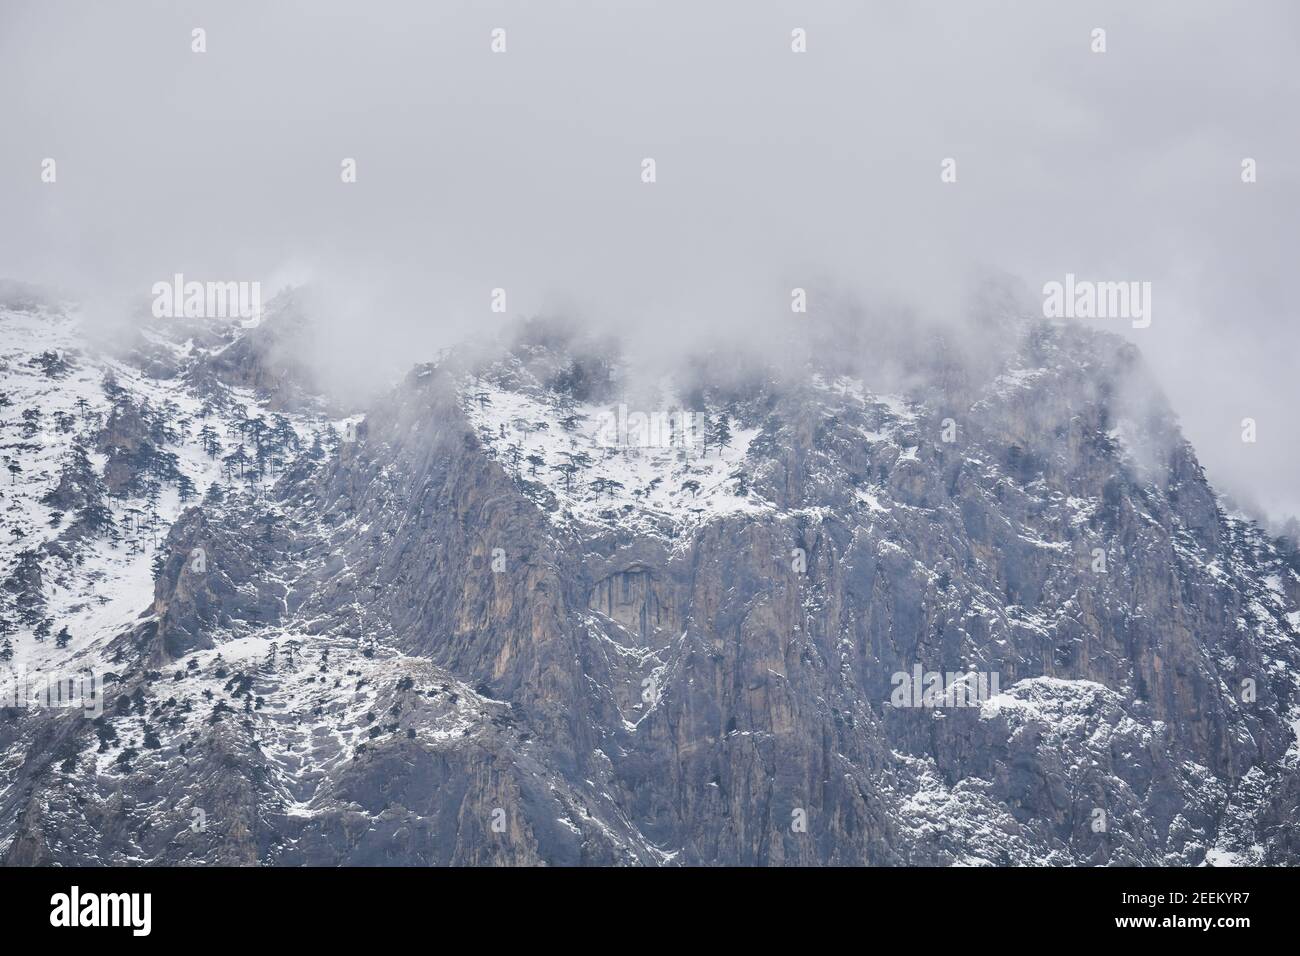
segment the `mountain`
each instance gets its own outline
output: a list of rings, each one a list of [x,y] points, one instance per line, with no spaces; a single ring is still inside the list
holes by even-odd
[[[808,356],[778,364],[712,352],[661,375],[563,322],[524,322],[503,349],[455,348],[361,408],[343,408],[299,357],[312,320],[292,293],[275,300],[261,324],[147,319],[99,346],[75,307],[12,293],[0,310],[4,535],[0,579],[9,679],[96,674],[103,710],[14,705],[0,709],[0,853],[7,864],[523,864],[1216,865],[1300,862],[1300,555],[1221,503],[1131,344],[1072,324],[1006,320],[968,342],[940,333],[810,331]]]

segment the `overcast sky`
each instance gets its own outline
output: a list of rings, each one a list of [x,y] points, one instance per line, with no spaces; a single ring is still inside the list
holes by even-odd
[[[789,288],[827,283],[944,317],[961,315],[972,278],[985,268],[1015,274],[1034,290],[1063,275],[1153,283],[1152,326],[1137,331],[1116,320],[1095,323],[1127,334],[1144,350],[1216,484],[1277,514],[1300,513],[1300,324],[1293,287],[1300,229],[1300,5],[1288,2],[948,3],[891,2],[575,3],[81,2],[3,0],[0,16],[0,276],[59,285],[103,313],[122,308],[163,277],[321,283],[331,292],[331,341],[361,365],[388,370],[500,318],[487,311],[491,288],[506,288],[510,315],[562,310],[671,337],[788,315]],[[1258,443],[1241,443],[1241,418],[1257,419]],[[1258,161],[1258,183],[1241,183],[1242,158]],[[957,159],[957,183],[940,183],[940,162]],[[57,183],[39,181],[43,158],[57,159]],[[343,158],[356,158],[358,182],[339,181]],[[790,52],[793,28],[807,29],[807,53]],[[656,159],[657,183],[640,182],[642,158]],[[507,53],[492,54],[490,31],[505,28]],[[191,52],[192,28],[206,29],[207,53]],[[1093,28],[1106,29],[1106,53],[1091,52]]]

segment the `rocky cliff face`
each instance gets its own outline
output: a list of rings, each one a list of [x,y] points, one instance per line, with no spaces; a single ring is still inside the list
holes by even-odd
[[[1166,864],[1297,863],[1297,558],[1223,509],[1131,346],[1075,327],[1029,324],[979,363],[933,348],[911,355],[907,394],[879,394],[850,368],[764,369],[720,381],[706,373],[646,384],[614,356],[532,327],[504,357],[419,366],[383,400],[342,422],[314,418],[280,359],[264,370],[252,338],[213,354],[177,355],[169,386],[193,397],[193,434],[205,401],[226,424],[220,452],[159,534],[154,591],[134,619],[72,644],[69,659],[111,671],[104,715],[5,709],[0,742],[13,773],[0,796],[0,844],[9,863],[526,864]],[[265,446],[275,412],[289,417],[278,470]],[[252,465],[219,467],[241,438]],[[104,420],[119,439],[127,421],[120,401]]]

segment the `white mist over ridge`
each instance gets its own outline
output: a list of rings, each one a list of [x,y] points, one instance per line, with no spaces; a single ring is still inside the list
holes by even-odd
[[[642,338],[642,350],[689,351],[702,329],[722,340],[783,350],[792,287],[809,289],[809,315],[827,311],[826,289],[942,321],[963,316],[973,278],[988,265],[1020,277],[1034,306],[1043,283],[1071,273],[1094,281],[1150,281],[1155,305],[1149,329],[1097,321],[1140,344],[1217,483],[1275,515],[1298,512],[1296,388],[1289,370],[1300,343],[1289,279],[1297,226],[1296,129],[1275,119],[1300,105],[1290,46],[1298,14],[1289,3],[1253,4],[1248,17],[1227,4],[1096,4],[1081,12],[1018,2],[985,11],[952,1],[878,10],[843,1],[801,11],[769,4],[619,4],[619,10],[534,8],[515,2],[464,12],[393,2],[364,12],[340,3],[222,4],[172,10],[13,2],[0,11],[0,83],[23,93],[0,104],[8,148],[0,156],[0,204],[19,227],[0,238],[0,273],[65,288],[106,321],[134,307],[155,282],[179,272],[206,281],[261,281],[267,295],[309,281],[321,290],[319,357],[339,380],[385,378],[441,347],[517,315],[565,314]],[[490,54],[489,29],[507,29],[508,53]],[[1258,160],[1259,182],[1239,182],[1242,157]],[[790,29],[807,30],[808,53],[790,53]],[[42,158],[58,160],[58,183],[40,182]],[[1089,51],[1091,29],[1108,30],[1108,52]],[[207,29],[207,53],[191,53],[190,29]],[[340,161],[357,159],[357,183],[340,183]],[[505,316],[488,310],[493,288],[508,292]],[[1259,422],[1259,442],[1240,442],[1244,417]],[[657,182],[639,182],[642,158],[657,160]],[[957,182],[940,182],[941,161],[956,159]]]

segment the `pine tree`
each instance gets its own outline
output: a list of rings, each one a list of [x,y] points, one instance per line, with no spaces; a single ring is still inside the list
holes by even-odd
[[[560,473],[564,478],[565,488],[566,492],[570,490],[572,477],[578,472],[579,468],[570,461],[567,461],[551,466],[551,470]]]
[[[623,488],[625,486],[619,481],[602,477],[599,477],[591,482],[591,487],[596,493],[598,498],[605,493],[611,493]]]
[[[250,461],[242,441],[233,452],[223,458],[222,461],[227,475],[229,478],[232,472],[237,466],[240,478],[244,476],[244,470]]]
[[[115,539],[117,534],[116,523],[112,513],[99,499],[94,499],[81,507],[77,513],[77,520],[94,534],[105,533]]]
[[[295,430],[286,416],[277,413],[273,417],[273,426],[271,435],[274,447],[281,451],[297,451],[300,447],[300,441]]]
[[[266,456],[266,444],[269,428],[264,418],[258,417],[247,419],[244,425],[245,434],[252,438],[255,457],[260,461]]]
[[[33,407],[24,410],[22,413],[22,434],[25,439],[30,439],[35,437],[41,426],[42,414],[38,408]]]
[[[211,424],[206,422],[199,430],[198,437],[201,447],[210,459],[215,459],[222,449],[221,441],[216,431]]]
[[[552,466],[552,470],[557,471],[564,475],[566,492],[570,490],[572,477],[594,463],[592,458],[586,452],[578,451],[561,453],[566,460],[560,465]]]
[[[709,439],[711,443],[718,447],[720,456],[723,449],[729,446],[732,440],[732,434],[727,414],[723,413],[720,417],[713,422],[709,429]]]
[[[102,381],[102,388],[110,404],[116,404],[126,396],[126,391],[118,383],[113,373],[110,371],[104,374]]]

